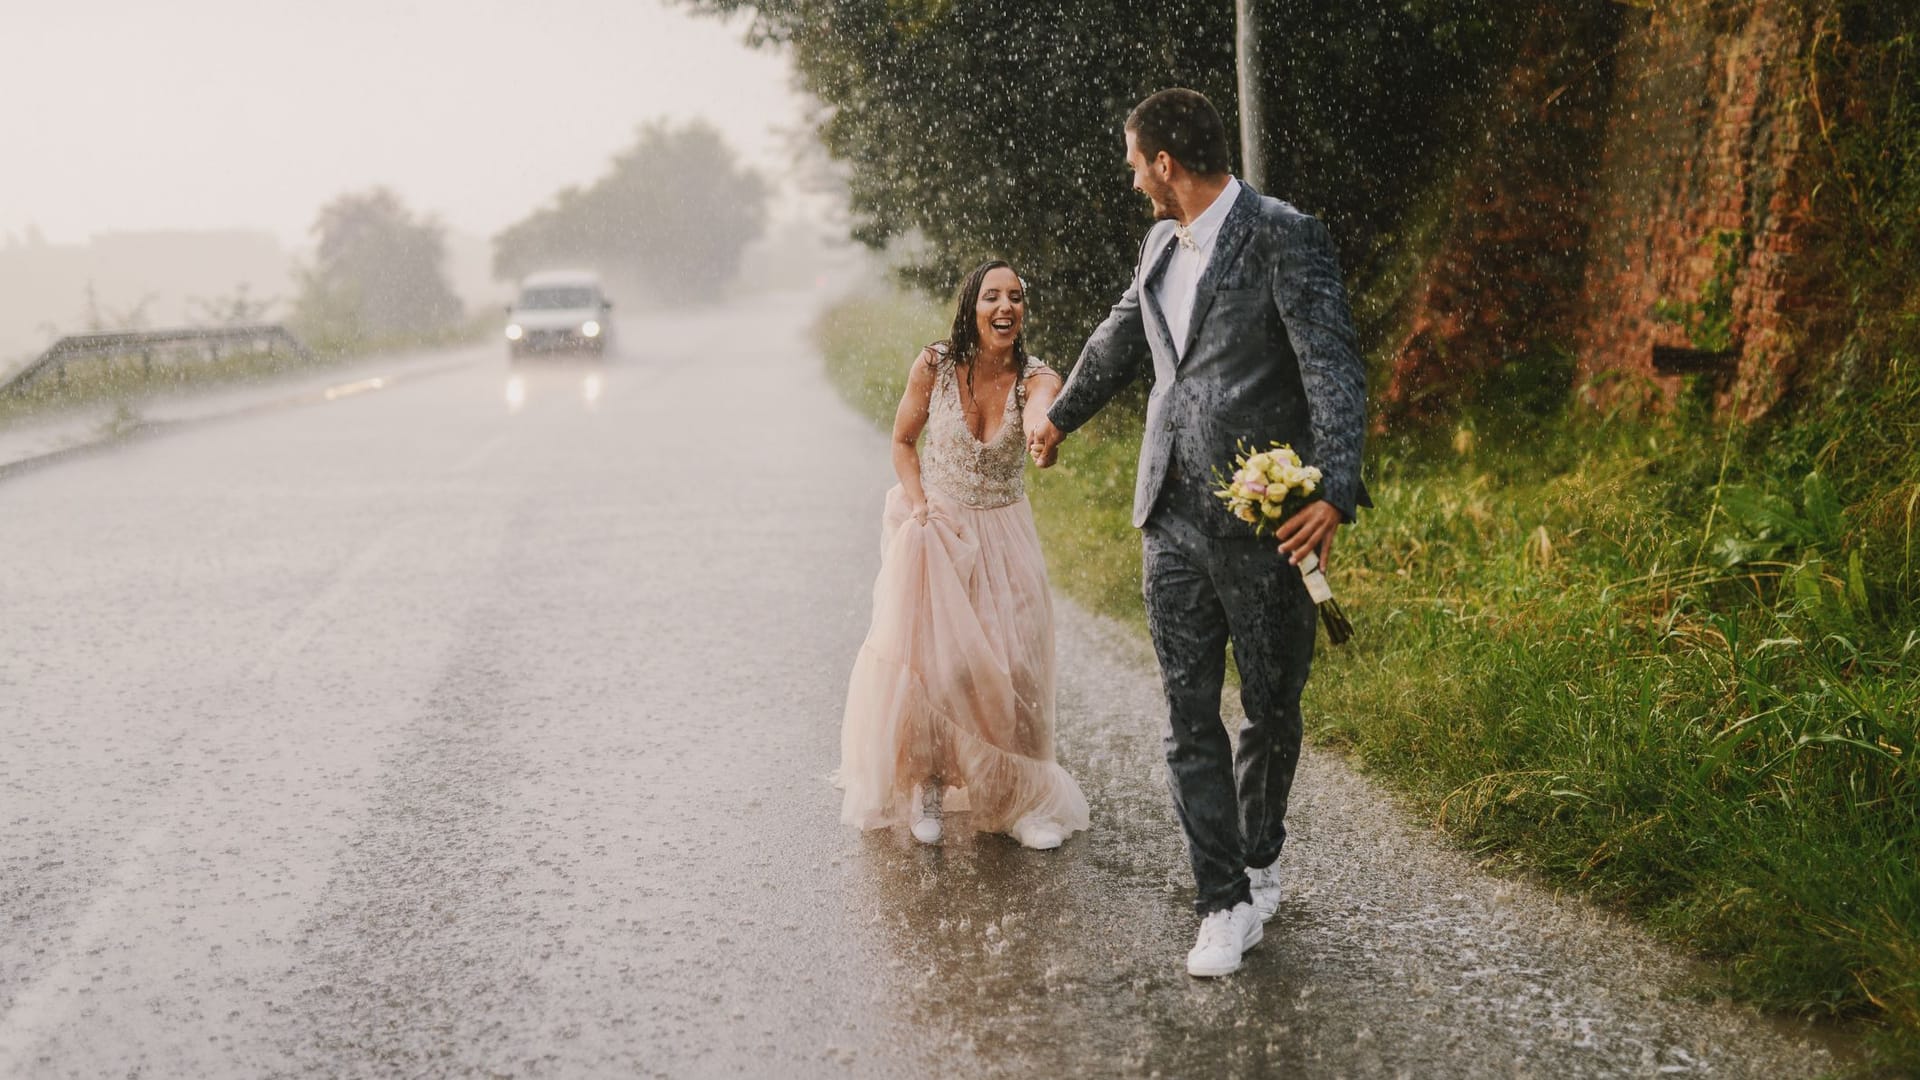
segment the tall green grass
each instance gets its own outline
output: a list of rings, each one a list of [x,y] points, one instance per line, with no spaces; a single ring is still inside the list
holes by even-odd
[[[1869,579],[1848,504],[1820,474],[1748,462],[1738,486],[1679,465],[1705,450],[1699,430],[1569,421],[1546,456],[1574,458],[1504,476],[1465,457],[1408,456],[1385,462],[1376,489],[1379,506],[1347,539],[1340,576],[1363,630],[1352,649],[1325,652],[1311,701],[1320,733],[1415,794],[1455,838],[1488,856],[1638,913],[1671,937],[1725,963],[1729,988],[1767,1006],[1825,1015],[1875,1015],[1888,1025],[1887,1053],[1911,1063],[1920,1027],[1920,768],[1915,723],[1920,711],[1920,634],[1897,578]]]
[[[1455,840],[1489,859],[1634,913],[1675,942],[1719,962],[1727,990],[1749,1001],[1802,1014],[1867,1017],[1882,1027],[1878,1048],[1888,1070],[1920,1068],[1920,634],[1915,592],[1920,553],[1914,532],[1920,464],[1910,440],[1915,380],[1896,377],[1855,405],[1763,431],[1718,428],[1682,417],[1649,422],[1619,416],[1465,417],[1459,430],[1372,451],[1370,484],[1378,506],[1342,536],[1332,570],[1359,633],[1346,649],[1325,648],[1307,701],[1316,739],[1340,746],[1423,806]],[[1030,475],[1034,506],[1056,583],[1089,607],[1140,625],[1138,539],[1127,523],[1138,423],[1120,415],[1068,440],[1059,468]],[[850,300],[823,319],[819,334],[835,384],[878,422],[889,419],[914,346],[939,335],[941,314],[919,300]]]

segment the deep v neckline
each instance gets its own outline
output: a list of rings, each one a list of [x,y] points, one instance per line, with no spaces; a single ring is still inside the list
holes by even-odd
[[[1007,415],[1016,401],[1016,393],[1023,373],[1018,373],[1008,387],[1000,414],[1001,428],[993,434],[992,438],[984,438],[975,435],[967,421],[965,402],[960,396],[959,373],[957,364],[953,373],[956,403],[960,405],[960,426],[974,443],[981,448],[991,447],[1004,435],[1010,423]],[[977,403],[977,395],[973,395]]]

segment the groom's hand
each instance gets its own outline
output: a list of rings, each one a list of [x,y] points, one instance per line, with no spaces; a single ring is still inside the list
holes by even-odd
[[[1065,436],[1048,418],[1043,417],[1028,425],[1026,430],[1027,446],[1030,456],[1038,468],[1047,468],[1053,465],[1057,459],[1059,445]]]
[[[1325,500],[1316,500],[1295,513],[1282,522],[1275,532],[1279,553],[1296,565],[1310,552],[1316,554],[1323,569],[1328,566],[1332,542],[1342,520],[1339,511]]]

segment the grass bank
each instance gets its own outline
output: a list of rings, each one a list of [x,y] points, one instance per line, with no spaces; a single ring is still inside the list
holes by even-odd
[[[1421,805],[1450,836],[1497,868],[1523,872],[1634,914],[1674,942],[1719,962],[1728,993],[1772,1008],[1821,1016],[1866,1017],[1881,1028],[1875,1047],[1892,1074],[1920,1067],[1920,840],[1920,624],[1914,601],[1920,570],[1920,456],[1910,427],[1920,411],[1920,382],[1910,375],[1851,413],[1770,433],[1617,417],[1558,416],[1521,427],[1494,417],[1469,418],[1428,445],[1376,447],[1369,456],[1377,508],[1341,537],[1335,580],[1359,633],[1347,649],[1324,648],[1308,704],[1315,739],[1338,746]],[[1138,542],[1127,521],[1138,428],[1123,415],[1067,442],[1060,468],[1031,475],[1034,506],[1056,583],[1089,607],[1140,625]],[[818,327],[831,378],[848,400],[884,425],[916,346],[941,335],[942,313],[915,299],[851,299]]]

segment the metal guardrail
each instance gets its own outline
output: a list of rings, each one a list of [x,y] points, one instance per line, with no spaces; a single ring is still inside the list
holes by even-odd
[[[152,372],[156,360],[177,365],[189,360],[213,362],[239,351],[262,352],[271,358],[284,351],[308,362],[313,356],[306,346],[280,324],[256,324],[242,326],[86,333],[61,338],[35,359],[0,385],[0,396],[23,393],[47,377],[64,383],[68,365],[79,361],[98,360],[110,364],[116,361],[137,361],[148,374]]]

